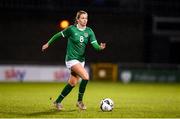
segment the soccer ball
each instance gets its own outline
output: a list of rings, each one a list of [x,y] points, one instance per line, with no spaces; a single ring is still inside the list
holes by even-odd
[[[106,99],[101,100],[100,105],[100,109],[103,111],[112,111],[114,107],[114,103],[112,99],[108,98],[104,98]]]

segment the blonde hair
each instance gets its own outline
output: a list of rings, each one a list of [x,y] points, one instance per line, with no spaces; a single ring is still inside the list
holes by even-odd
[[[85,11],[81,10],[76,13],[75,22],[74,24],[76,25],[77,24],[77,20],[80,18],[81,14],[87,14],[87,15],[89,14]]]

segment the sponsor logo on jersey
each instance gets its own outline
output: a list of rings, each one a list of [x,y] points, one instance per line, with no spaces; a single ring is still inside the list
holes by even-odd
[[[87,39],[88,36],[88,33],[85,32],[84,35]]]

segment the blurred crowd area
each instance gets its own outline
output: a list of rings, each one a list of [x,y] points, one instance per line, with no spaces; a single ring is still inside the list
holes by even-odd
[[[52,35],[62,30],[59,26],[59,21],[66,19],[72,24],[74,23],[76,12],[79,10],[86,10],[89,14],[89,21],[88,25],[93,29],[99,42],[107,42],[107,49],[100,53],[95,52],[89,44],[87,47],[87,63],[107,62],[122,63],[145,63],[174,64],[178,65],[180,62],[180,55],[178,51],[180,50],[180,1],[178,0],[104,0],[32,0],[0,0],[0,11],[1,15],[0,24],[0,53],[1,51],[0,60],[0,64],[64,64],[64,60],[66,49],[66,40],[59,40],[45,53],[41,53],[41,47],[43,43],[47,42]]]
[[[144,12],[144,10],[151,12],[154,14],[170,16],[179,15],[179,4],[180,4],[179,0],[152,0],[148,1],[142,0],[1,0],[0,3],[0,8],[5,10],[10,9],[32,10],[39,11],[39,10],[54,11],[61,11],[66,10],[70,11],[70,10],[83,8],[84,9],[90,9],[97,12],[102,12],[102,11],[106,12],[108,11],[112,13],[117,12]]]
[[[41,46],[51,38],[56,33],[63,30],[59,25],[62,20],[67,20],[70,24],[74,24],[76,12],[80,10],[84,10],[88,12],[88,24],[94,31],[98,41],[99,42],[107,42],[107,48],[102,52],[95,52],[91,45],[87,45],[86,54],[86,65],[92,79],[92,80],[107,81],[121,81],[125,83],[128,83],[132,81],[141,82],[179,82],[180,46],[180,0],[0,0],[0,12],[1,16],[0,23],[0,80],[5,81],[36,81],[38,78],[38,81],[65,81],[69,75],[69,70],[65,69],[64,61],[65,57],[67,40],[61,39],[57,41],[44,53],[41,52]]]

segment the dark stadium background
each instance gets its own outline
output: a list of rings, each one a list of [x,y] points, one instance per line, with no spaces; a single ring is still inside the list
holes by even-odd
[[[99,42],[107,42],[107,48],[101,53],[95,52],[91,45],[87,45],[86,64],[97,63],[116,63],[122,69],[140,69],[146,72],[146,69],[154,70],[154,69],[171,71],[175,71],[176,79],[178,79],[180,58],[180,11],[180,1],[178,0],[137,0],[71,0],[73,1],[62,0],[0,0],[0,12],[1,16],[0,21],[0,64],[20,64],[37,65],[41,64],[44,65],[48,64],[49,65],[60,64],[64,65],[64,59],[66,51],[66,40],[62,39],[58,41],[53,45],[44,53],[41,52],[41,46],[51,38],[56,33],[62,30],[59,26],[59,22],[65,19],[69,21],[71,25],[74,23],[76,12],[79,10],[86,10],[89,14],[89,20],[88,24],[94,31]],[[168,73],[160,72],[163,76]],[[150,74],[154,75],[152,71]]]
[[[168,18],[177,19],[180,15],[180,4],[179,0],[151,0],[149,1],[141,0],[74,0],[70,1],[64,0],[0,0],[0,12],[1,16],[0,23],[0,63],[28,63],[32,64],[47,63],[53,64],[54,63],[64,63],[65,47],[66,40],[59,41],[48,50],[46,55],[41,53],[41,45],[47,41],[52,35],[61,30],[58,25],[61,20],[65,19],[69,20],[72,25],[74,21],[75,13],[79,10],[86,10],[89,14],[89,25],[94,30],[99,42],[107,42],[107,49],[100,54],[93,51],[93,49],[88,48],[87,53],[87,62],[107,62],[130,63],[155,63],[176,64],[180,63],[179,51],[180,49],[180,39],[179,35],[180,31],[180,19],[169,22]],[[164,18],[158,22],[157,18]],[[168,33],[164,33],[164,29],[168,31]],[[152,25],[157,23],[159,25]],[[166,22],[163,24],[163,20]]]

